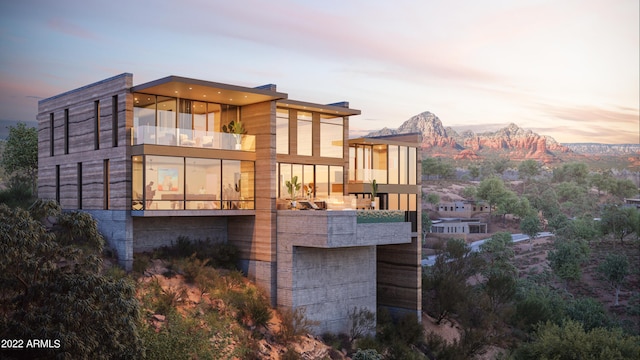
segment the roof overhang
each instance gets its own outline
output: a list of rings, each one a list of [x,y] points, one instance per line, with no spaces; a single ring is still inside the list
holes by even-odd
[[[132,87],[130,91],[172,97],[176,97],[199,101],[203,101],[241,106],[263,102],[278,100],[287,98],[288,94],[262,88],[252,88],[240,86],[207,81],[175,76],[170,76]]]
[[[319,104],[287,99],[282,100],[277,101],[278,107],[294,109],[306,111],[311,111],[328,114],[328,115],[332,114],[338,116],[347,116],[360,115],[361,111],[356,109],[352,109],[347,107],[329,104],[325,105]]]
[[[373,137],[362,137],[350,139],[348,141],[350,145],[358,144],[369,145],[380,145],[384,144],[393,145],[399,145],[416,147],[420,147],[421,137],[421,133],[409,133],[407,134],[401,134],[385,136]]]

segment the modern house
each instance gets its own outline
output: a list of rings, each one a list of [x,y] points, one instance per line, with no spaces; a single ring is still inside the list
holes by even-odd
[[[305,309],[308,319],[320,321],[316,332],[345,332],[348,326],[348,312],[355,307],[374,310],[379,306],[388,307],[393,313],[421,313],[420,223],[420,163],[417,136],[348,140],[349,117],[361,114],[344,102],[325,105],[289,99],[286,93],[278,92],[273,84],[254,88],[172,76],[133,86],[133,74],[126,73],[39,101],[38,115],[39,157],[38,193],[41,198],[58,200],[64,210],[83,210],[95,216],[99,229],[125,268],[130,270],[135,254],[173,243],[180,236],[232,243],[240,249],[242,271],[265,290],[274,306]],[[374,206],[369,195],[373,178],[380,184]],[[286,182],[300,182],[300,190],[292,194]]]

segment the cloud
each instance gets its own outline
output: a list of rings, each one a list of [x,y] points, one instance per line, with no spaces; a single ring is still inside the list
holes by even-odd
[[[58,32],[75,37],[90,40],[101,40],[100,37],[84,28],[76,25],[63,19],[58,18],[54,18],[47,21],[47,26],[51,29]]]

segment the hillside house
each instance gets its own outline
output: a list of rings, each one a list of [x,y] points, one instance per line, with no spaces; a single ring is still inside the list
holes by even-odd
[[[294,100],[271,84],[254,88],[172,76],[134,86],[132,74],[126,73],[38,101],[39,166],[38,193],[42,199],[56,199],[64,210],[83,210],[97,219],[99,229],[125,268],[130,270],[135,254],[170,244],[182,235],[195,239],[211,239],[236,245],[240,250],[240,269],[267,293],[274,306],[306,309],[308,319],[320,321],[315,333],[348,331],[348,312],[355,306],[375,311],[381,305],[396,313],[412,313],[421,318],[420,216],[419,140],[414,137],[348,140],[349,117],[361,114],[347,103],[323,104]],[[375,178],[381,185],[375,205],[371,207],[369,180]],[[285,183],[297,177],[302,190],[292,198]]]

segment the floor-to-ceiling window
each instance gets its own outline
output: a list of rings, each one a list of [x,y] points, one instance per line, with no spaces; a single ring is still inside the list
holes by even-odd
[[[344,119],[341,117],[335,117],[330,115],[322,114],[320,116],[320,157],[343,158],[343,125]]]
[[[297,155],[312,156],[313,138],[312,113],[299,111],[297,113]]]
[[[253,161],[228,160],[217,159],[147,155],[132,157],[132,210],[182,210],[253,209],[255,197],[255,173]]]
[[[276,114],[276,152],[279,154],[289,154],[289,110],[285,109],[278,108]]]

